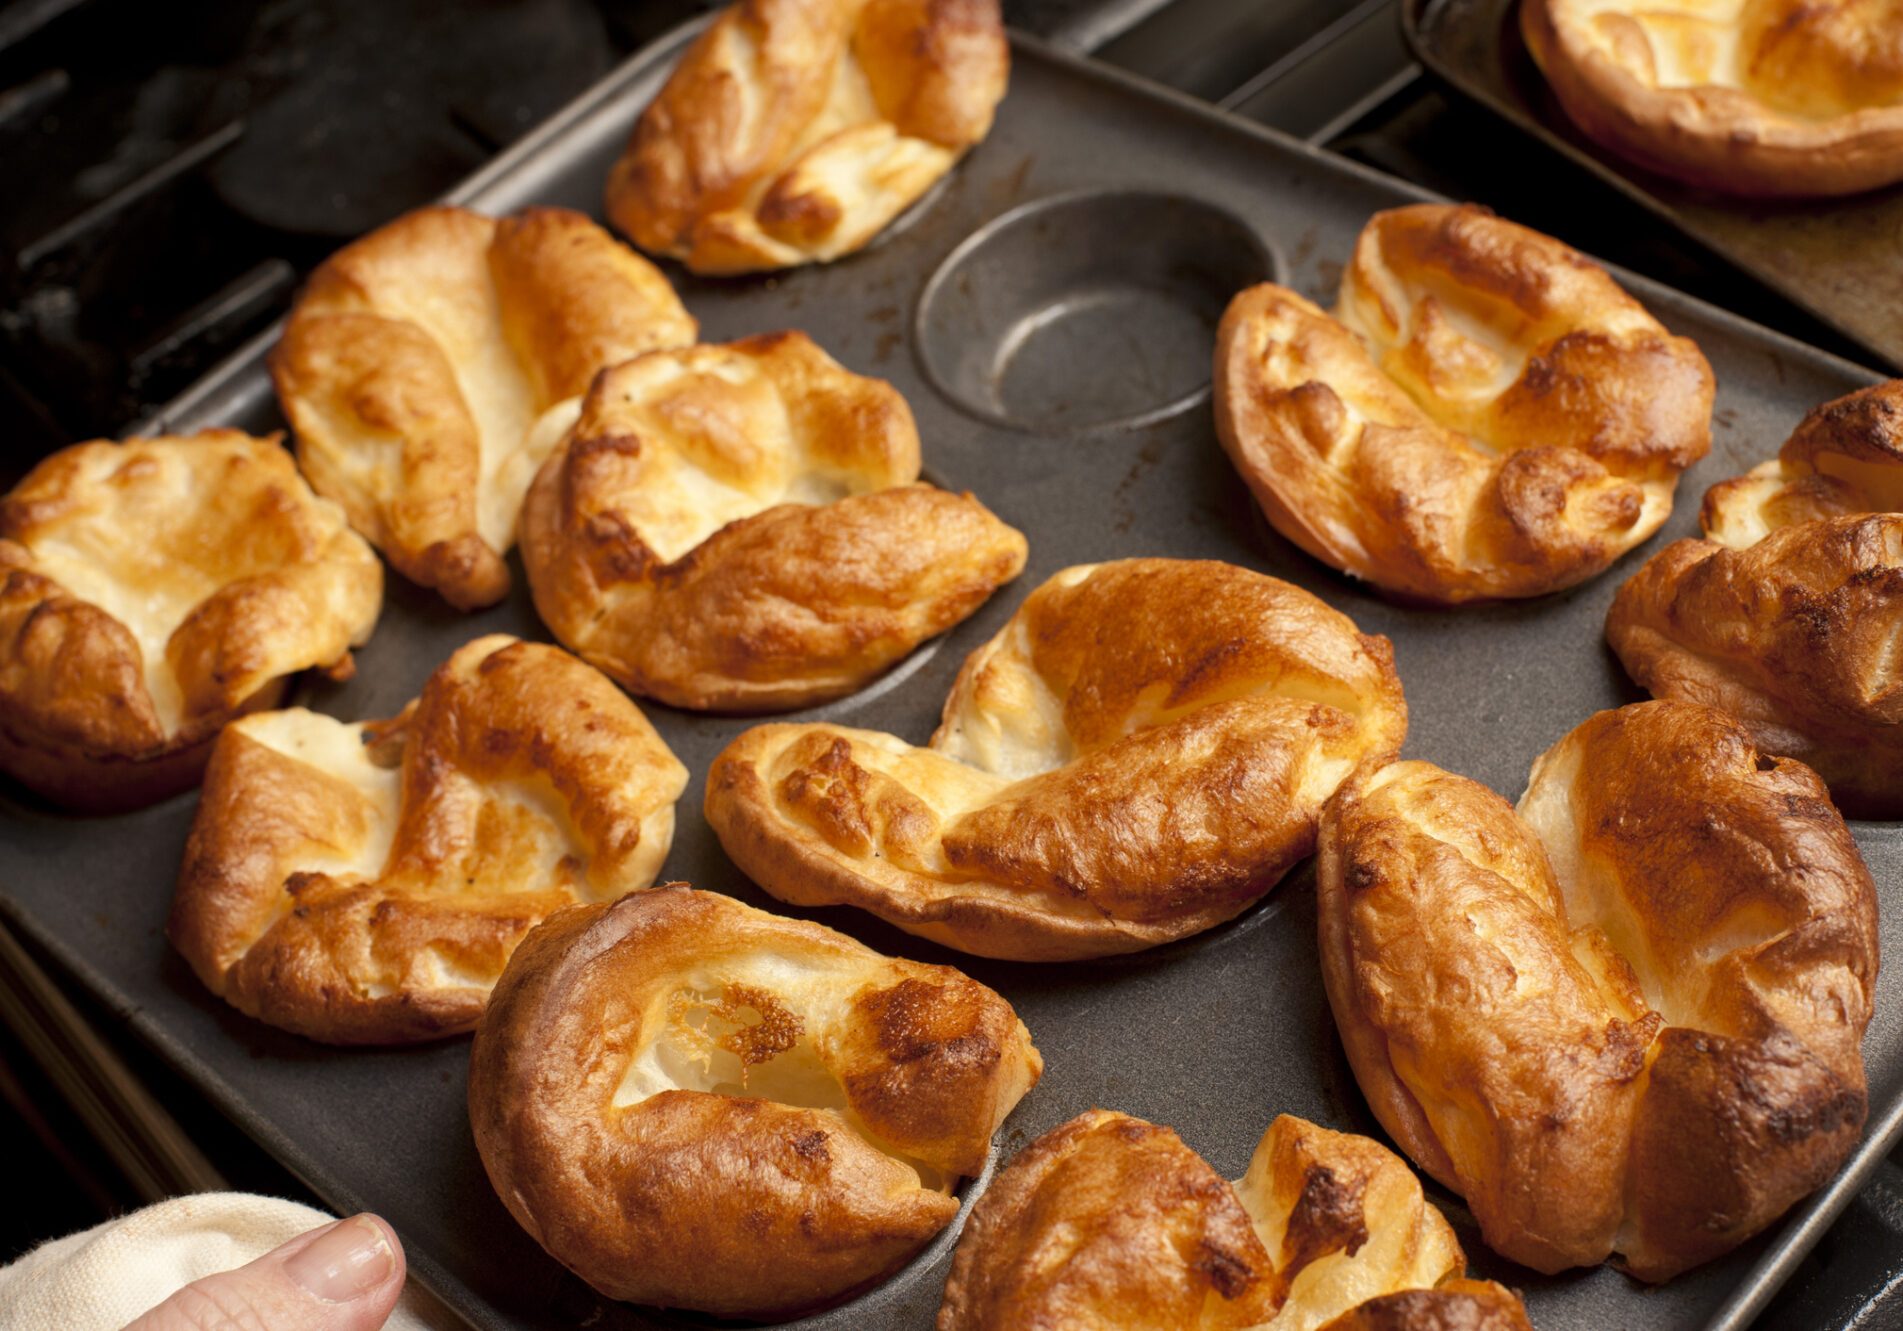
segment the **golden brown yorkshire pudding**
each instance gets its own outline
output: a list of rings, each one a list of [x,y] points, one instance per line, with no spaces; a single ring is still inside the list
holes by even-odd
[[[919,442],[910,410],[889,383],[849,373],[801,333],[783,332],[647,355],[605,371],[590,390],[576,423],[536,477],[521,518],[523,557],[539,614],[558,639],[631,690],[685,708],[761,711],[804,705],[851,693],[930,638],[964,619],[1024,566],[1027,543],[975,500],[918,483]]]
[[[1592,139],[1641,165],[1699,186],[1741,194],[1775,196],[1843,195],[1903,180],[1903,0],[1524,0],[1520,13],[1525,41],[1569,117]]]
[[[1283,286],[1259,284],[1233,299],[1219,328],[1214,375],[1216,418],[1220,440],[1275,529],[1315,557],[1398,597],[1444,604],[1549,593],[1590,578],[1656,531],[1669,513],[1678,474],[1707,453],[1715,381],[1694,343],[1671,335],[1596,264],[1558,241],[1471,206],[1417,205],[1376,214],[1360,234],[1332,316]]]
[[[1903,381],[1891,381],[1821,405],[1806,416],[1773,460],[1709,490],[1701,513],[1705,540],[1680,540],[1657,554],[1623,586],[1607,614],[1607,639],[1633,678],[1655,695],[1715,705],[1741,720],[1761,748],[1808,763],[1826,780],[1836,804],[1853,815],[1893,818],[1903,813]]]
[[[1009,54],[997,0],[741,0],[725,9],[687,50],[660,93],[642,114],[606,185],[606,211],[612,223],[650,253],[674,256],[699,273],[730,274],[830,260],[860,249],[987,135],[1006,86]]]
[[[0,504],[0,769],[61,804],[86,811],[122,810],[147,804],[197,784],[219,727],[245,711],[277,704],[291,675],[313,667],[347,678],[352,669],[351,648],[368,640],[381,607],[382,567],[335,505],[312,494],[276,437],[259,439],[232,430],[208,430],[193,436],[88,442],[43,460]]]
[[[353,524],[410,580],[436,590],[460,610],[500,601],[510,585],[503,557],[513,542],[521,500],[537,468],[568,424],[597,369],[649,350],[693,343],[697,327],[659,271],[580,213],[536,207],[500,219],[441,205],[412,212],[347,246],[313,272],[269,361],[279,400],[296,434],[299,463],[316,491],[340,502]]]
[[[966,659],[929,746],[917,749],[893,736],[827,724],[767,724],[742,733],[713,763],[704,811],[734,863],[775,896],[801,905],[855,904],[908,931],[980,956],[1056,961],[1134,951],[1200,931],[1237,914],[1312,850],[1320,806],[1360,760],[1392,758],[1406,735],[1406,708],[1387,639],[1362,635],[1346,617],[1291,584],[1221,562],[1136,559],[1063,570],[1037,589],[998,634]]]
[[[1374,1331],[1531,1331],[1519,1298],[1499,1285],[1464,1280],[1465,1257],[1453,1232],[1401,1158],[1366,1137],[1335,1132],[1284,1114],[1271,1123],[1239,1184],[1228,1184],[1170,1130],[1118,1113],[1092,1109],[1042,1136],[999,1174],[973,1207],[952,1264],[937,1331],[1213,1331],[1252,1328],[1256,1331]]]
[[[470,1065],[468,1110],[489,1179],[516,1219],[556,1258],[608,1297],[735,1316],[778,1317],[830,1301],[890,1274],[956,1216],[952,1185],[982,1169],[994,1131],[1039,1077],[1043,1062],[1008,1003],[955,970],[885,957],[827,928],[758,911],[727,897],[676,885],[554,915],[518,947],[478,1028]]]
[[[1867,1102],[1861,1052],[1878,965],[1875,885],[1817,775],[1796,761],[1763,759],[1746,731],[1717,710],[1680,702],[1650,702],[1594,715],[1537,760],[1517,811],[1481,785],[1419,761],[1365,767],[1341,788],[1324,815],[1318,861],[1320,944],[1326,987],[1356,1076],[1383,1126],[1420,1167],[1466,1197],[1489,1246],[1546,1273],[1618,1255],[1632,1275],[1658,1282],[1735,1247],[1828,1179],[1859,1139]]]
[[[419,697],[392,720],[351,725],[302,709],[255,713],[229,726],[218,739],[182,865],[168,933],[207,986],[246,1013],[288,1030],[333,1043],[400,1043],[472,1029],[513,948],[549,912],[578,901],[607,901],[650,884],[667,852],[686,772],[634,704],[599,673],[556,648],[492,634],[464,645],[429,678]]]

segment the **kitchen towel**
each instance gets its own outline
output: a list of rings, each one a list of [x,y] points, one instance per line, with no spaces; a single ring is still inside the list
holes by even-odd
[[[241,1193],[207,1193],[171,1199],[40,1246],[0,1270],[0,1326],[9,1331],[116,1331],[193,1280],[243,1265],[334,1217],[295,1202]],[[412,1281],[388,1321],[385,1331],[461,1331],[466,1325]]]

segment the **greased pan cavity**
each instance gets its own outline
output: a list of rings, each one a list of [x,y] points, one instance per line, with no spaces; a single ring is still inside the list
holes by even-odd
[[[1556,597],[1449,613],[1391,606],[1309,559],[1269,531],[1216,443],[1205,386],[1216,318],[1233,290],[1270,275],[1326,301],[1366,216],[1421,194],[1209,108],[1018,39],[1009,94],[990,138],[893,230],[855,258],[769,277],[707,282],[669,270],[710,342],[782,327],[802,327],[849,368],[890,379],[915,409],[930,479],[975,494],[1030,538],[1030,566],[968,621],[856,696],[788,718],[831,718],[924,741],[964,655],[993,634],[1032,588],[1066,565],[1133,555],[1222,558],[1296,582],[1393,642],[1412,717],[1407,751],[1516,796],[1532,759],[1593,710],[1639,698],[1603,645],[1602,616],[1618,584],[1656,546],[1692,530],[1702,489],[1770,454],[1807,407],[1870,381],[1864,371],[1636,278],[1621,279],[1668,326],[1699,341],[1719,378],[1713,454],[1686,478],[1667,530],[1598,579]],[[351,1051],[318,1046],[249,1021],[204,990],[161,934],[194,795],[111,821],[68,819],[11,792],[0,799],[0,906],[339,1211],[376,1208],[404,1234],[415,1273],[479,1328],[708,1326],[707,1320],[607,1302],[544,1255],[492,1195],[464,1118],[466,1040],[410,1049]],[[1312,874],[1304,867],[1231,925],[1145,954],[1073,965],[996,963],[947,952],[849,910],[807,913],[887,953],[955,964],[1012,1001],[1047,1058],[1047,1074],[999,1135],[1002,1156],[1085,1109],[1102,1105],[1172,1126],[1222,1174],[1239,1175],[1265,1125],[1280,1111],[1358,1132],[1377,1132],[1339,1048],[1316,964]],[[1837,1181],[1775,1231],[1716,1263],[1650,1292],[1608,1268],[1543,1279],[1493,1258],[1458,1203],[1429,1187],[1459,1227],[1477,1272],[1520,1287],[1540,1328],[1744,1326],[1903,1128],[1903,1030],[1896,964],[1884,972],[1866,1045],[1872,1116],[1863,1146]],[[454,194],[455,201],[496,212],[534,201],[598,210],[603,179],[630,125],[690,33],[685,30],[647,50]],[[348,684],[306,683],[297,701],[343,717],[392,715],[454,647],[489,631],[543,638],[519,573],[509,601],[468,617],[393,576],[384,617]],[[783,911],[730,867],[698,812],[709,762],[748,721],[642,705],[692,775],[663,874]],[[800,1326],[918,1331],[933,1324],[956,1227],[883,1285]],[[165,412],[166,426],[279,427],[257,344]],[[1903,827],[1863,823],[1854,830],[1885,889],[1903,866]],[[1903,907],[1883,912],[1885,952],[1903,958]]]

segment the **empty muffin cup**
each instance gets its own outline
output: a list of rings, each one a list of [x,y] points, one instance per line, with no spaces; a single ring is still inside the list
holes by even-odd
[[[1277,276],[1276,257],[1255,231],[1228,212],[1198,199],[1135,191],[1091,191],[1036,200],[990,221],[957,246],[925,285],[916,315],[915,344],[927,379],[957,405],[981,418],[1025,430],[1063,433],[1142,426],[1193,407],[1208,395],[1215,330],[1228,299],[1239,289]]]

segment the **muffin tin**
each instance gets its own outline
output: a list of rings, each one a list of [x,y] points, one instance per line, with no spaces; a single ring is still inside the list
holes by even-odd
[[[1407,750],[1516,796],[1532,759],[1588,713],[1638,697],[1602,643],[1601,619],[1619,581],[1660,543],[1692,531],[1703,487],[1771,454],[1805,408],[1870,381],[1855,367],[1635,277],[1620,279],[1669,326],[1701,343],[1719,378],[1713,455],[1687,476],[1668,529],[1596,581],[1544,600],[1441,613],[1390,605],[1311,560],[1270,532],[1216,444],[1206,396],[1215,319],[1234,288],[1273,274],[1325,302],[1369,213],[1425,196],[1271,132],[1019,37],[1010,90],[990,139],[868,250],[837,264],[748,279],[703,280],[669,269],[708,340],[798,326],[852,369],[892,380],[916,410],[930,479],[974,493],[1031,539],[1030,567],[968,621],[856,696],[792,716],[838,719],[924,741],[963,656],[995,631],[1033,587],[1065,565],[1138,554],[1222,558],[1302,584],[1394,644],[1413,719]],[[0,907],[336,1209],[376,1208],[404,1234],[414,1274],[479,1328],[709,1326],[707,1319],[609,1303],[559,1267],[509,1218],[485,1178],[464,1118],[466,1040],[386,1051],[324,1048],[247,1020],[205,992],[161,935],[194,796],[109,821],[69,818],[10,792],[0,798]],[[850,910],[792,911],[769,900],[729,865],[698,812],[709,761],[748,721],[642,705],[693,774],[664,874],[827,923],[889,953],[957,965],[1011,999],[1047,1058],[1047,1074],[998,1135],[1002,1157],[1088,1106],[1106,1106],[1171,1125],[1220,1172],[1236,1177],[1276,1112],[1378,1135],[1339,1047],[1315,962],[1312,876],[1304,867],[1233,923],[1131,958],[1064,965],[987,962],[947,952]],[[1606,1268],[1542,1278],[1491,1256],[1460,1203],[1430,1185],[1481,1272],[1521,1288],[1541,1331],[1615,1327],[1743,1327],[1903,1129],[1903,1031],[1895,973],[1885,971],[1866,1044],[1873,1106],[1865,1143],[1839,1178],[1767,1237],[1655,1291]],[[683,29],[640,55],[451,196],[493,212],[539,201],[596,210],[607,167],[692,29]],[[349,683],[304,682],[296,701],[348,718],[392,715],[454,647],[486,631],[542,637],[516,564],[517,592],[494,610],[466,617],[392,575],[384,617]],[[925,1328],[933,1324],[955,1226],[884,1284],[797,1324],[807,1328]],[[166,411],[165,427],[280,428],[258,343]],[[1861,823],[1855,832],[1886,892],[1903,864],[1903,827]],[[1884,904],[1884,949],[1903,957],[1903,912]]]

